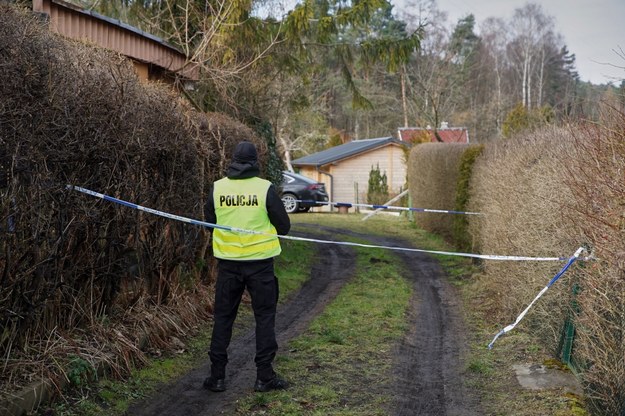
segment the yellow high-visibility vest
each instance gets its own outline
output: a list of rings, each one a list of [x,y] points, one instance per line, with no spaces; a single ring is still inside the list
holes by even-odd
[[[213,201],[218,225],[221,225],[255,231],[274,235],[265,235],[242,233],[218,229],[213,229],[213,252],[216,258],[231,260],[259,260],[274,257],[280,254],[281,248],[275,227],[271,223],[268,217],[266,207],[266,200],[267,192],[271,183],[266,180],[256,177],[235,180],[227,178],[220,179],[214,183]]]

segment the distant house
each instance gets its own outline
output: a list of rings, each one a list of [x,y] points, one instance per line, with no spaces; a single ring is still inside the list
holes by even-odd
[[[76,6],[61,0],[32,0],[33,11],[44,16],[51,31],[70,38],[80,40],[87,40],[101,47],[115,51],[130,58],[140,79],[164,81],[171,84],[179,82],[189,88],[198,78],[198,68],[190,63],[183,52],[159,38],[122,22]]]
[[[325,183],[332,202],[356,203],[366,203],[369,176],[371,169],[379,166],[380,171],[386,174],[390,193],[395,194],[400,192],[406,183],[406,171],[405,154],[406,144],[392,137],[384,137],[372,139],[356,140],[319,152],[292,161],[292,165],[303,175]]]
[[[443,121],[440,128],[436,129],[436,135],[433,128],[429,126],[425,128],[413,127],[398,128],[398,136],[399,140],[410,143],[435,142],[439,141],[436,136],[437,133],[441,141],[447,143],[469,143],[469,133],[466,127],[449,127],[447,123]]]

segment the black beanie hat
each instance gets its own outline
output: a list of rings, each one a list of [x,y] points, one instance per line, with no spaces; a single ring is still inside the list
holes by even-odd
[[[252,163],[257,161],[257,151],[255,145],[250,142],[244,141],[237,144],[233,156],[233,161],[239,163]]]

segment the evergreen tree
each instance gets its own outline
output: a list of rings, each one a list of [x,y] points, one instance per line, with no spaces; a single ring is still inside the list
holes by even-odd
[[[554,113],[552,108],[548,104],[542,107],[529,110],[520,102],[513,110],[509,112],[503,124],[503,136],[508,138],[517,133],[527,130],[532,130],[542,126],[553,122],[554,118]]]
[[[375,168],[372,166],[370,171],[368,183],[367,199],[367,203],[370,204],[379,205],[384,203],[389,200],[389,195],[386,172],[382,173],[381,172],[378,164]]]

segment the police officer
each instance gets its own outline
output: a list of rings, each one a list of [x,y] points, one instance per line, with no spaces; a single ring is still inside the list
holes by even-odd
[[[225,370],[228,360],[227,351],[231,338],[233,326],[244,289],[250,293],[256,324],[256,357],[257,377],[254,387],[255,391],[262,392],[287,388],[289,384],[274,372],[272,365],[278,348],[275,333],[275,319],[278,296],[278,282],[274,272],[274,257],[279,255],[281,251],[279,240],[276,235],[286,235],[290,229],[290,220],[275,186],[268,181],[258,177],[260,172],[256,148],[253,143],[242,141],[236,147],[226,177],[215,182],[206,204],[205,213],[206,221],[220,225],[263,232],[259,234],[239,233],[215,228],[212,235],[214,256],[218,259],[218,273],[215,292],[214,323],[209,354],[211,361],[211,374],[204,382],[204,387],[215,392],[225,391]]]

